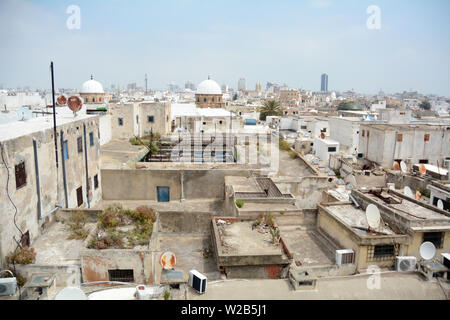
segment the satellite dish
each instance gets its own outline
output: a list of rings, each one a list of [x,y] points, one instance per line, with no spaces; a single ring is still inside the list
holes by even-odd
[[[400,165],[396,160],[393,165],[393,167],[395,171],[399,171],[400,169]]]
[[[176,257],[174,253],[169,251],[167,251],[162,254],[160,258],[160,263],[164,270],[169,270],[173,269],[176,264]]]
[[[379,227],[380,223],[380,214],[379,210],[376,205],[370,204],[369,204],[366,209],[366,217],[368,224],[371,229],[376,229]]]
[[[25,107],[21,107],[21,108],[17,110],[18,119],[19,121],[23,121],[31,119],[32,115],[32,114],[29,108]]]
[[[427,171],[427,170],[424,164],[420,164],[419,169],[420,173],[423,175],[425,175]]]
[[[401,170],[403,173],[407,173],[407,168],[406,164],[402,161],[401,160],[400,165]]]
[[[404,188],[404,194],[409,197],[413,197],[414,196],[412,190],[407,186],[405,187]]]
[[[437,207],[441,210],[445,209],[444,208],[444,205],[442,200],[439,199],[437,203]]]
[[[321,135],[321,139],[325,139],[325,133],[322,132]]]
[[[430,260],[434,258],[436,251],[436,249],[433,243],[431,242],[424,242],[420,247],[420,254],[422,258],[426,260]]]
[[[82,102],[80,98],[76,96],[73,96],[68,99],[67,104],[70,110],[74,111],[72,112],[77,112],[81,110],[82,104]]]
[[[67,287],[63,289],[54,297],[54,300],[88,300],[86,295],[80,288],[74,287]]]
[[[422,196],[421,192],[417,190],[415,196],[416,199],[419,200],[423,197]]]
[[[59,106],[63,106],[67,104],[67,98],[63,95],[59,96],[57,99],[57,103]]]

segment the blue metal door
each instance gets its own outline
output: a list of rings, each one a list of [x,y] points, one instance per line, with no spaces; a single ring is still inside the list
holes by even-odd
[[[170,200],[170,188],[168,187],[157,187],[157,190],[158,202],[169,202]]]

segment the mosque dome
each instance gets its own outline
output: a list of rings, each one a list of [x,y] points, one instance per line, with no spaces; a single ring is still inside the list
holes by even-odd
[[[80,93],[83,94],[103,94],[104,92],[102,84],[95,80],[94,81],[92,76],[91,75],[91,79],[83,83],[83,84],[81,87]]]
[[[222,94],[221,88],[220,87],[216,81],[209,79],[200,83],[197,89],[196,93],[198,94],[202,94],[209,95],[209,94],[216,95]]]

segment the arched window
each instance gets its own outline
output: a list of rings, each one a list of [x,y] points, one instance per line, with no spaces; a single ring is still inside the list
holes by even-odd
[[[212,99],[212,102],[214,102],[214,96]]]
[[[207,99],[205,97],[204,100],[205,104],[207,101]]]

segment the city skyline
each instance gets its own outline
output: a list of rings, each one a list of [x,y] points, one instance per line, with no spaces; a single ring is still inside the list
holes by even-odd
[[[56,3],[49,1],[16,1],[4,0],[0,5],[1,34],[5,44],[0,56],[3,66],[0,82],[4,87],[27,87],[49,89],[49,63],[54,60],[56,86],[62,88],[77,88],[92,75],[107,87],[113,84],[123,87],[134,82],[144,88],[144,75],[148,73],[148,87],[157,90],[166,89],[168,83],[176,83],[182,86],[188,78],[196,85],[209,76],[219,83],[235,87],[239,78],[246,77],[248,88],[254,88],[256,83],[274,82],[292,87],[318,91],[317,77],[325,70],[333,79],[332,90],[344,91],[353,89],[358,92],[374,94],[381,90],[392,93],[412,90],[424,93],[450,96],[449,82],[450,72],[450,45],[446,39],[450,26],[445,14],[450,7],[448,1],[397,1],[393,3],[382,1],[375,3],[381,9],[381,30],[371,30],[366,27],[367,9],[373,3],[369,1],[305,1],[301,2],[285,1],[276,5],[266,1],[241,3],[232,1],[227,4],[189,1],[151,2],[135,1],[131,8],[126,1],[78,1],[81,14],[80,30],[68,30],[66,23],[71,14],[66,13],[69,2]]]

